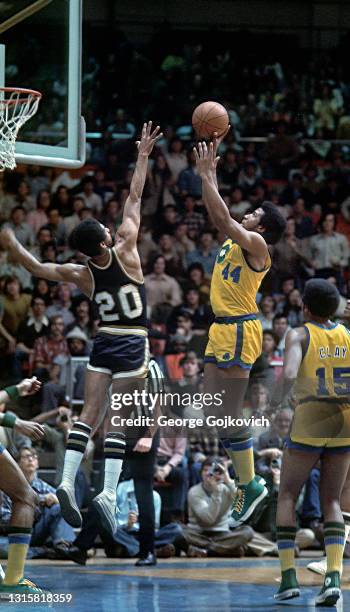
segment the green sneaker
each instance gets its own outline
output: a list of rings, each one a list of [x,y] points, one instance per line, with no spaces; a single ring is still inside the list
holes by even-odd
[[[300,596],[300,590],[298,582],[296,576],[296,570],[293,568],[282,572],[282,578],[280,586],[278,592],[274,595],[274,599],[279,600],[285,600],[293,598]]]
[[[320,592],[317,596],[315,602],[315,606],[335,606],[338,600],[341,596],[340,581],[340,574],[336,571],[331,572],[327,572],[325,578],[324,583]]]
[[[267,489],[263,483],[254,478],[246,485],[238,485],[237,493],[233,502],[231,517],[232,517],[231,526],[238,526],[247,520],[261,501],[265,498],[268,493]]]
[[[18,594],[34,594],[41,595],[48,592],[39,587],[34,583],[28,579],[22,578],[17,585],[12,585],[0,584],[0,601],[8,601],[11,595]]]

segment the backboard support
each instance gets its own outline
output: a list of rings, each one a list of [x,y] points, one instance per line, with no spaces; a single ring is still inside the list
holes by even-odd
[[[43,3],[43,7],[14,25],[10,22],[24,14],[40,3],[26,0],[0,1],[0,31],[2,24],[8,22],[11,27],[1,34],[0,55],[0,86],[28,87],[42,91],[43,95],[37,115],[26,124],[20,131],[16,145],[16,162],[20,163],[69,168],[78,168],[85,164],[85,147],[86,139],[84,119],[81,115],[82,14],[82,0],[53,0]],[[27,58],[33,48],[33,61]]]

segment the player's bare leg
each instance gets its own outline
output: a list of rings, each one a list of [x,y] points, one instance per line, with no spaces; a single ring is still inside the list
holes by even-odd
[[[253,443],[248,426],[237,426],[220,431],[220,437],[228,455],[231,459],[238,479],[238,492],[233,505],[232,518],[237,526],[249,518],[257,506],[267,496],[267,490],[263,483],[255,478]],[[236,366],[221,369],[212,363],[205,363],[205,388],[211,393],[223,393],[223,405],[220,411],[220,416],[226,416],[238,419],[243,417],[243,404],[249,381],[249,370]]]
[[[281,574],[282,578],[280,587],[274,598],[280,600],[293,598],[300,595],[300,589],[296,578],[295,557],[296,515],[296,503],[300,492],[303,485],[306,481],[311,470],[319,459],[321,453],[313,452],[304,452],[287,448],[283,454],[281,470],[281,476],[276,519],[277,531],[277,540],[281,569]]]
[[[350,469],[347,474],[346,480],[342,491],[340,505],[342,512],[344,522],[345,526],[345,544],[346,544],[350,531]],[[313,572],[323,576],[326,574],[327,568],[327,560],[325,556],[320,560],[311,562],[307,565],[307,569]]]
[[[85,403],[79,419],[74,425],[68,436],[67,449],[65,455],[62,480],[57,490],[57,494],[60,504],[63,518],[73,527],[80,527],[82,523],[82,518],[75,497],[75,479],[84,455],[85,450],[93,429],[101,419],[101,411],[105,410],[108,393],[111,382],[111,375],[93,371],[88,369],[86,372],[85,389]]]
[[[128,401],[124,403],[122,399],[133,394],[135,390],[140,391],[145,387],[145,378],[115,378],[112,383],[112,396],[117,393],[121,405],[118,410],[110,410],[110,418],[104,444],[105,467],[104,472],[104,484],[102,492],[94,498],[93,505],[99,514],[102,526],[113,535],[116,531],[117,527],[116,516],[116,491],[122,469],[125,452],[126,440],[126,435],[130,429],[126,425],[121,423],[122,419],[128,418],[133,410],[135,406]],[[112,418],[118,416],[118,424],[115,425]]]
[[[8,561],[4,578],[0,588],[0,601],[10,593],[26,592],[37,593],[42,592],[33,583],[24,580],[24,566],[29,545],[34,518],[34,511],[37,501],[37,497],[35,493],[28,483],[15,461],[7,451],[3,450],[0,455],[0,489],[6,493],[10,498],[12,502],[12,512],[9,527],[9,540]]]

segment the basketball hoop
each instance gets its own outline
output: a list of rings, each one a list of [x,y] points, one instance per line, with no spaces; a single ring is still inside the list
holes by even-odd
[[[28,120],[34,116],[37,111],[42,94],[37,91],[29,89],[6,87],[0,88],[0,173],[7,168],[12,170],[16,167],[15,154],[15,148],[16,140],[19,130]]]

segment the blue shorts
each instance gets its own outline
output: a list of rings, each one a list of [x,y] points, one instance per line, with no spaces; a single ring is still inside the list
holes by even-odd
[[[87,367],[87,370],[108,374],[114,379],[132,377],[145,378],[148,372],[149,360],[149,344],[147,335],[126,334],[118,335],[100,332],[96,337],[94,341],[89,363]]]
[[[318,453],[320,456],[329,454],[350,453],[350,447],[349,442],[347,445],[345,439],[343,445],[334,446],[330,446],[326,444],[319,445],[307,444],[293,441],[289,436],[285,443],[286,448],[297,450],[304,452]],[[315,442],[319,442],[319,440],[315,440]],[[350,440],[347,441],[350,442]]]

